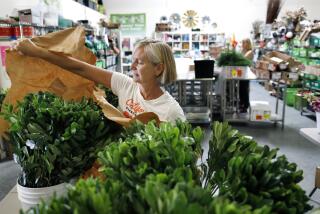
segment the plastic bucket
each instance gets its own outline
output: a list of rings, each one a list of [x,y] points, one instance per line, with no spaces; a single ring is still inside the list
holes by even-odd
[[[24,187],[18,184],[17,185],[18,199],[20,200],[22,207],[22,209],[26,211],[30,208],[35,206],[41,202],[41,200],[48,201],[53,197],[53,196],[55,192],[57,197],[62,196],[67,192],[67,188],[66,187],[67,183],[63,183],[54,186],[39,188],[32,188]]]
[[[298,91],[298,89],[296,88],[287,88],[286,97],[286,104],[289,106],[294,106],[295,101],[295,97]]]

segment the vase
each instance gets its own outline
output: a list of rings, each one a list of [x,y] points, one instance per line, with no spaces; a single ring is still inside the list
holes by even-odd
[[[320,112],[316,112],[316,122],[317,126],[316,126],[319,131],[320,129]]]
[[[67,183],[64,183],[48,187],[36,188],[31,188],[22,186],[18,183],[17,182],[17,187],[18,199],[20,200],[22,208],[25,211],[32,207],[34,207],[41,202],[41,200],[45,201],[46,202],[50,200],[53,196],[55,192],[57,197],[59,197],[65,195],[67,191],[66,187]]]

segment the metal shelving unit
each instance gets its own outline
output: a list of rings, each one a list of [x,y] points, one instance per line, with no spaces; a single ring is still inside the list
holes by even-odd
[[[277,83],[276,87],[277,89],[276,98],[276,104],[274,112],[273,117],[268,120],[255,121],[251,121],[249,113],[240,113],[239,104],[240,100],[240,96],[239,85],[240,81],[257,81],[263,79],[258,79],[252,72],[249,67],[245,72],[245,74],[240,77],[230,77],[222,76],[223,80],[222,103],[222,117],[224,121],[233,122],[239,122],[270,123],[274,123],[275,125],[281,121],[282,127],[283,130],[284,126],[285,117],[286,95],[286,84]],[[280,115],[279,103],[280,92],[283,88],[283,96],[282,111]],[[227,95],[228,92],[228,97]]]

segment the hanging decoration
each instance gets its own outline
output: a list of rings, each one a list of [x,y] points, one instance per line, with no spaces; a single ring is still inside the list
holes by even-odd
[[[160,23],[167,23],[168,21],[168,20],[167,16],[161,16],[160,19]]]
[[[177,13],[173,13],[169,18],[169,20],[171,24],[172,29],[174,30],[178,30],[180,27],[181,18],[179,14]]]
[[[177,13],[173,13],[173,15],[172,13],[169,19],[170,21],[171,22],[175,24],[180,25],[181,18],[179,14]]]
[[[182,19],[183,22],[185,26],[189,28],[193,28],[197,25],[199,16],[198,16],[197,12],[196,12],[193,10],[187,10],[184,14],[183,18]]]
[[[211,20],[209,16],[203,16],[202,19],[202,24],[205,25],[209,25]]]
[[[217,23],[213,22],[211,25],[212,28],[215,29],[218,27]]]

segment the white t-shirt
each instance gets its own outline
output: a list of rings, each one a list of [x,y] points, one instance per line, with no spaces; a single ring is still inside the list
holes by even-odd
[[[118,96],[119,102],[119,108],[122,113],[128,118],[132,118],[141,113],[146,112],[153,112],[159,116],[160,121],[164,121],[175,122],[179,118],[184,121],[185,117],[182,109],[178,103],[168,92],[163,89],[164,94],[157,98],[152,100],[145,100],[141,94],[137,83],[136,83],[129,77],[125,75],[120,73],[114,72],[111,79],[111,88],[113,93]]]

